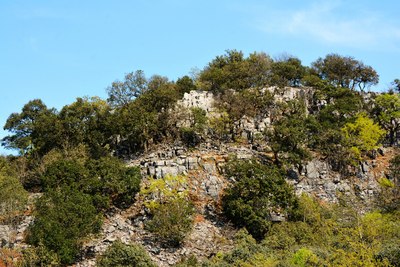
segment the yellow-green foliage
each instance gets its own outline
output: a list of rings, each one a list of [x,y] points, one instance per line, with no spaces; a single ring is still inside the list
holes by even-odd
[[[27,202],[28,194],[24,189],[22,185],[18,179],[14,175],[10,169],[7,162],[2,157],[0,160],[0,223],[12,223],[17,216],[20,215],[25,208]]]
[[[187,181],[185,176],[175,176],[167,175],[165,178],[155,179],[150,178],[148,184],[144,185],[139,193],[146,198],[144,203],[151,213],[151,219],[146,223],[146,228],[155,234],[159,239],[163,243],[170,246],[179,246],[187,234],[192,229],[194,208],[192,203],[188,197]]]
[[[296,266],[302,267],[311,266],[319,266],[318,263],[318,257],[310,250],[306,248],[301,248],[295,253],[293,255],[290,262]]]
[[[396,185],[393,182],[388,179],[384,177],[383,176],[380,180],[379,178],[378,184],[379,182],[379,185],[385,188],[392,188]]]
[[[157,179],[151,178],[149,177],[147,183],[143,183],[140,191],[140,195],[146,198],[145,203],[144,201],[145,206],[151,210],[154,210],[160,207],[160,205],[169,201],[172,201],[180,199],[187,199],[189,191],[187,189],[187,177],[179,175],[178,176],[166,175],[165,177]]]
[[[376,148],[379,146],[379,142],[385,133],[385,131],[379,127],[379,125],[375,123],[364,113],[360,113],[356,118],[357,119],[353,122],[346,123],[342,130],[346,142],[348,146],[353,148],[352,150],[358,154],[357,150],[364,151],[368,151]]]
[[[264,239],[258,243],[249,235],[239,230],[239,237],[233,250],[228,253],[212,258],[205,266],[219,267],[224,266],[311,266],[344,267],[357,266],[362,267],[366,266],[377,267],[400,266],[400,216],[399,212],[383,213],[376,211],[367,213],[363,215],[353,207],[346,207],[338,204],[322,205],[310,197],[302,195],[299,202],[299,211],[291,221],[274,224]]]
[[[208,122],[211,129],[214,137],[219,139],[223,139],[228,135],[229,131],[228,126],[230,122],[229,116],[227,112],[222,112],[217,116],[211,117]]]

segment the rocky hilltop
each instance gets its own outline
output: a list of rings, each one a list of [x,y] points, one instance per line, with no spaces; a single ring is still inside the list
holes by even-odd
[[[221,201],[225,189],[235,182],[235,178],[227,176],[224,168],[228,161],[233,158],[240,160],[256,159],[262,162],[273,160],[274,154],[269,144],[259,137],[267,131],[272,130],[279,116],[274,107],[253,117],[243,116],[235,124],[235,130],[241,134],[235,141],[217,140],[204,130],[199,142],[194,146],[189,146],[180,140],[160,143],[145,151],[127,156],[125,162],[128,167],[139,167],[144,183],[150,178],[162,179],[168,176],[186,176],[188,183],[187,189],[195,207],[194,226],[179,247],[166,247],[159,242],[153,233],[146,229],[145,225],[149,218],[149,213],[141,197],[137,194],[133,205],[123,209],[115,207],[107,210],[100,234],[86,238],[77,263],[72,266],[96,266],[96,257],[102,253],[117,240],[127,243],[133,242],[141,244],[158,266],[173,266],[183,259],[193,255],[200,260],[212,257],[219,252],[229,252],[234,246],[234,236],[238,229],[222,214]],[[344,196],[350,199],[358,199],[361,204],[360,210],[368,212],[380,190],[379,180],[388,175],[389,161],[398,153],[395,146],[381,146],[351,166],[344,172],[340,170],[318,151],[312,151],[308,159],[301,159],[301,163],[293,163],[286,165],[285,181],[293,187],[296,195],[307,194],[314,197],[322,203],[336,203]],[[327,105],[329,100],[315,98],[315,89],[306,87],[269,87],[261,91],[272,94],[274,103],[285,103],[299,99],[305,108],[304,116],[316,113]],[[211,120],[223,116],[215,103],[220,101],[212,92],[196,90],[185,93],[182,99],[177,102],[171,112],[184,113],[196,109],[204,111],[207,118]],[[0,225],[0,239],[3,247],[26,248],[24,233],[34,219],[28,210],[23,220],[17,226]],[[284,214],[277,212],[270,217],[273,222],[281,222],[287,219]],[[176,122],[176,127],[189,127],[191,123],[184,115],[182,120]],[[375,94],[361,94],[366,104],[370,102]],[[39,194],[32,194],[33,199],[41,196]]]
[[[221,143],[208,139],[195,148],[188,148],[182,145],[166,144],[126,161],[128,166],[139,166],[143,177],[150,177],[161,179],[168,175],[183,175],[188,177],[190,193],[195,200],[196,208],[196,216],[194,228],[181,247],[172,249],[162,247],[149,232],[144,229],[146,214],[143,209],[143,203],[137,201],[133,206],[126,210],[116,210],[109,214],[100,236],[86,244],[83,259],[77,266],[95,266],[93,256],[104,251],[115,240],[120,239],[124,242],[134,241],[143,245],[149,253],[152,259],[160,266],[172,266],[184,258],[194,254],[197,258],[208,258],[220,251],[229,251],[233,246],[233,237],[236,230],[221,214],[220,201],[225,189],[232,181],[230,177],[226,177],[224,173],[224,167],[228,160],[233,156],[239,159],[265,158],[271,155],[254,142],[254,136],[261,133],[271,126],[273,119],[268,111],[262,116],[255,118],[243,118],[240,124],[243,130],[243,138],[240,142],[232,143]],[[297,195],[305,193],[327,203],[337,203],[339,197],[359,198],[363,210],[368,211],[380,189],[378,181],[386,175],[389,162],[394,156],[396,152],[395,148],[385,148],[381,147],[370,157],[360,161],[358,165],[352,167],[351,174],[342,174],[315,152],[311,159],[300,166],[287,170],[286,181],[293,186]],[[200,108],[206,111],[208,117],[216,116],[217,112],[213,103],[215,99],[212,93],[204,91],[192,91],[185,94],[183,98],[177,105],[187,109]],[[307,107],[322,108],[326,103],[322,101],[312,104],[313,88],[285,88],[281,94],[275,94],[275,101],[284,102],[296,99],[303,99]],[[271,219],[278,222],[286,219],[284,216],[277,214]],[[277,93],[278,88],[273,87],[264,90]],[[364,95],[365,100],[369,100],[371,95]]]

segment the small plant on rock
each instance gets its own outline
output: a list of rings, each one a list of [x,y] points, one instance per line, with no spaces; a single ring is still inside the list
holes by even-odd
[[[148,186],[141,189],[141,195],[145,196],[150,199],[145,201],[145,205],[149,209],[152,216],[151,220],[146,225],[147,229],[156,234],[157,236],[164,245],[174,246],[175,247],[180,245],[187,234],[192,229],[194,208],[192,203],[189,199],[186,178],[182,176],[167,176],[161,179],[150,179]]]
[[[118,240],[108,247],[104,254],[99,257],[97,261],[97,267],[129,267],[133,266],[148,267],[156,267],[156,266],[142,246],[135,244],[125,244]]]

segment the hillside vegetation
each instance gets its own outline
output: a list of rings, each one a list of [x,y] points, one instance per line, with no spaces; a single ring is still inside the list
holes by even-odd
[[[351,57],[332,54],[319,58],[309,66],[303,66],[298,57],[286,56],[274,60],[266,54],[256,52],[246,56],[241,51],[229,50],[224,54],[216,57],[198,73],[172,81],[161,75],[146,76],[142,70],[127,73],[122,81],[115,81],[107,88],[108,98],[89,97],[81,98],[59,110],[47,107],[41,99],[34,99],[23,106],[21,111],[10,115],[3,128],[10,134],[1,140],[4,147],[18,151],[18,156],[1,156],[0,161],[0,225],[15,229],[28,215],[35,218],[24,233],[26,246],[1,241],[0,266],[68,266],[82,260],[82,245],[100,234],[103,226],[115,209],[126,210],[139,202],[144,220],[144,231],[152,233],[162,248],[183,247],[198,215],[205,215],[196,202],[200,198],[191,191],[190,174],[152,176],[136,166],[127,166],[126,161],[139,158],[166,145],[180,145],[192,152],[206,144],[218,150],[224,144],[251,147],[258,155],[245,160],[232,155],[220,172],[228,186],[214,204],[217,212],[215,222],[233,226],[236,232],[233,249],[229,251],[216,251],[207,258],[191,255],[183,257],[178,266],[400,266],[400,156],[398,152],[400,141],[400,82],[396,79],[385,93],[366,92],[370,87],[378,84],[379,76],[373,68]],[[288,181],[291,172],[302,173],[306,163],[316,157],[324,161],[331,169],[347,179],[356,176],[361,162],[384,154],[385,148],[394,152],[379,180],[380,188],[374,191],[373,202],[366,202],[354,195],[338,194],[338,201],[330,204],[313,195],[299,194]],[[97,256],[98,266],[156,266],[146,249],[137,244],[117,241]],[[181,100],[195,90],[208,92],[214,99],[209,110],[198,107],[184,107]],[[283,97],[297,89],[300,93],[288,98]],[[31,202],[33,194],[37,199]]]

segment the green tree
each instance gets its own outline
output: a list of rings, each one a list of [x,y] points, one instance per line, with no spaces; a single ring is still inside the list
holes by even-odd
[[[349,57],[341,56],[337,54],[328,54],[324,58],[320,58],[313,62],[312,66],[321,78],[328,81],[333,85],[337,87],[344,87],[353,90],[358,86],[361,91],[368,87],[372,85],[376,85],[379,81],[379,76],[373,68],[364,64],[363,62],[353,59],[355,58]]]
[[[222,202],[225,215],[236,225],[240,227],[245,227],[251,233],[253,237],[259,240],[263,238],[268,231],[271,225],[271,215],[274,213],[279,213],[284,215],[288,215],[288,211],[296,204],[296,199],[293,193],[293,189],[285,182],[282,172],[274,166],[263,165],[255,162],[237,161],[233,161],[228,164],[226,171],[227,177],[233,177],[236,181],[225,192]]]
[[[115,111],[112,116],[112,130],[114,141],[113,147],[120,156],[122,154],[131,155],[136,152],[143,151],[147,151],[151,145],[163,141],[168,138],[176,138],[178,134],[176,125],[172,119],[174,113],[173,108],[179,96],[176,86],[172,83],[167,81],[164,77],[158,76],[153,76],[148,86],[148,90],[133,101]]]
[[[116,111],[112,116],[114,123],[112,130],[115,142],[114,141],[113,147],[116,151],[117,155],[131,155],[142,150],[147,151],[149,147],[153,142],[153,137],[157,130],[157,112],[146,110],[139,102],[135,101]]]
[[[283,111],[283,116],[277,119],[273,123],[273,128],[266,131],[266,135],[268,143],[274,155],[274,160],[277,165],[281,165],[287,163],[300,165],[305,160],[309,159],[310,155],[307,147],[309,134],[307,126],[308,122],[304,104],[300,101],[295,101],[293,102],[289,102],[288,105],[284,104],[281,108]]]
[[[304,76],[306,72],[306,68],[302,66],[301,62],[298,58],[292,57],[288,57],[283,60],[277,61],[272,63],[271,70],[271,84],[276,85],[280,87],[291,86],[299,86],[301,80]]]
[[[7,224],[12,224],[17,223],[17,219],[22,215],[26,207],[28,198],[28,193],[24,189],[22,185],[10,168],[8,163],[4,157],[0,157],[0,223]]]
[[[65,147],[69,146],[74,147],[83,144],[87,145],[93,157],[97,158],[106,155],[108,151],[107,146],[110,136],[108,121],[110,117],[110,108],[106,102],[97,97],[90,98],[77,98],[75,102],[62,108],[59,114],[59,119],[62,126],[62,146]]]
[[[395,79],[392,83],[393,86],[395,91],[398,91],[396,92],[400,93],[400,79]]]
[[[397,94],[381,94],[376,97],[375,102],[375,107],[373,113],[377,120],[380,126],[384,128],[389,134],[389,141],[390,145],[394,145],[398,137],[397,135],[400,130],[400,96]]]
[[[135,72],[131,72],[125,75],[124,81],[116,81],[111,84],[107,89],[108,99],[107,99],[111,106],[115,107],[119,107],[123,106],[127,104],[147,90],[147,80],[143,71],[141,70],[136,70]]]
[[[29,228],[28,243],[37,246],[41,243],[47,250],[56,252],[62,264],[70,264],[74,263],[80,249],[82,239],[88,235],[99,231],[101,224],[101,218],[97,212],[90,196],[79,191],[68,187],[63,187],[47,192],[37,201],[36,206],[35,223]]]
[[[379,142],[385,133],[385,131],[379,127],[379,125],[375,124],[372,119],[368,118],[365,114],[361,113],[355,117],[355,121],[346,123],[342,130],[344,137],[344,141],[347,146],[353,151],[356,157],[360,157],[362,152],[367,152],[378,147],[379,147]]]
[[[104,198],[106,197],[110,199],[115,206],[122,208],[128,208],[134,201],[135,194],[140,190],[141,175],[139,167],[126,167],[124,162],[116,158],[110,157],[104,157],[97,160],[89,160],[86,165],[91,177],[91,181],[85,185],[85,191],[93,195],[98,195]]]
[[[254,52],[249,55],[247,59],[248,64],[248,68],[247,73],[248,73],[247,82],[247,88],[262,88],[268,85],[270,77],[271,67],[273,61],[270,56],[263,52]]]
[[[188,76],[184,76],[180,78],[176,81],[177,92],[178,91],[180,98],[182,98],[186,92],[187,93],[188,93],[193,90],[197,90],[197,87],[194,82],[193,79]]]
[[[43,187],[48,192],[60,187],[69,186],[92,196],[95,206],[99,209],[105,209],[109,207],[111,203],[123,209],[133,203],[135,193],[139,192],[140,186],[141,176],[139,168],[135,167],[126,167],[124,163],[117,158],[109,157],[103,157],[99,159],[89,159],[82,162],[76,159],[58,159],[48,165],[41,176]]]
[[[267,80],[270,67],[272,60],[264,53],[253,53],[247,59],[241,51],[233,50],[227,50],[225,55],[215,57],[200,74],[199,80],[207,90],[210,90],[217,93],[222,92],[228,89],[241,90],[254,87],[260,87],[265,86]]]
[[[142,246],[135,244],[125,244],[118,240],[110,246],[107,249],[103,254],[98,257],[97,262],[97,266],[102,267],[130,267],[134,266],[147,267],[156,267],[156,265],[151,259],[148,254]]]
[[[49,144],[55,142],[58,138],[58,134],[53,130],[57,127],[56,116],[56,111],[53,109],[48,109],[46,105],[39,99],[34,99],[36,100],[29,101],[22,109],[21,113],[12,113],[7,120],[3,128],[13,134],[5,137],[1,140],[4,147],[12,149],[18,149],[21,154],[23,154],[45,150],[42,154],[48,151],[43,143]]]
[[[326,129],[339,129],[353,117],[363,110],[365,104],[360,94],[351,90],[347,88],[337,88],[327,87],[323,92],[319,92],[325,96],[321,97],[329,102],[320,110],[316,116],[318,120],[322,125]]]

